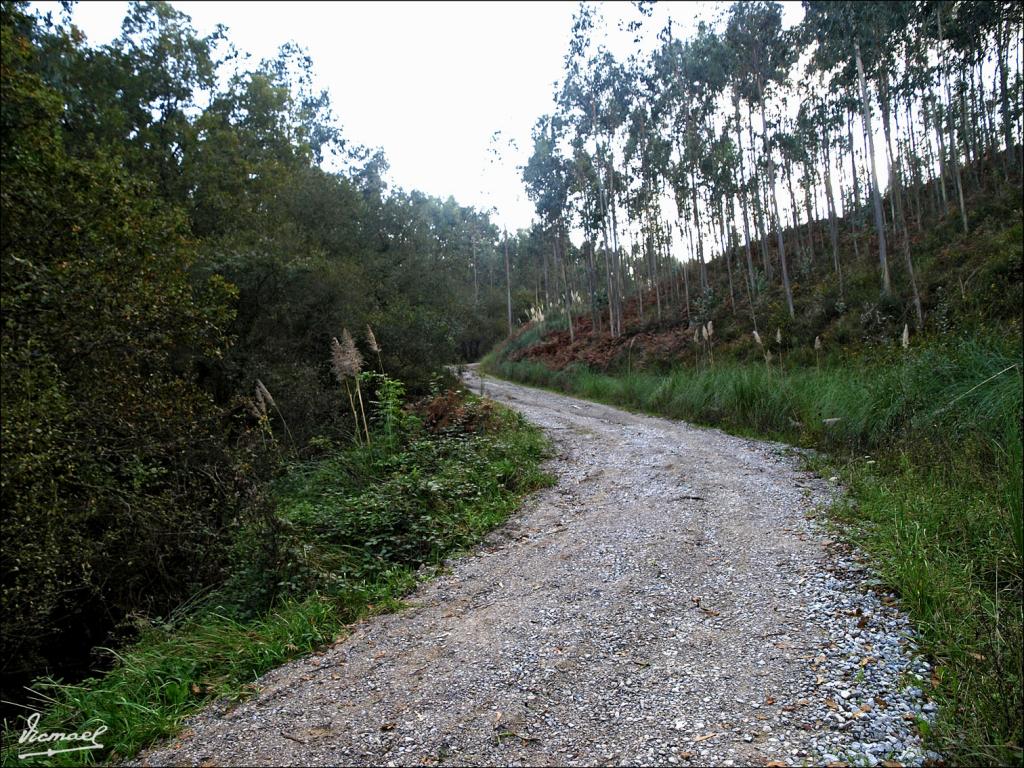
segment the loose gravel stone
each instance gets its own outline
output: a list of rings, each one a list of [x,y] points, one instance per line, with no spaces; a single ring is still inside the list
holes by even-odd
[[[181,736],[139,755],[139,765],[655,765],[876,764],[889,759],[911,766],[939,756],[923,751],[914,720],[933,717],[921,687],[931,672],[895,599],[873,582],[862,554],[832,540],[815,520],[841,489],[800,469],[794,450],[488,379],[487,395],[516,409],[549,432],[558,455],[548,464],[558,483],[532,496],[517,514],[471,554],[451,561],[449,573],[418,587],[405,611],[366,620],[343,642],[262,676],[255,697],[234,707],[217,702],[190,720]]]

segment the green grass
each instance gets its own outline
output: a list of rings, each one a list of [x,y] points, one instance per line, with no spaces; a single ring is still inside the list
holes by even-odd
[[[35,684],[37,710],[44,712],[38,731],[86,731],[104,723],[103,751],[19,760],[17,739],[23,723],[5,723],[3,765],[79,765],[84,761],[107,763],[129,758],[146,746],[176,733],[183,719],[217,697],[236,702],[254,691],[252,684],[262,673],[344,636],[350,623],[370,614],[398,609],[404,596],[449,555],[471,546],[509,515],[524,494],[551,480],[538,468],[548,449],[542,434],[513,412],[469,401],[463,412],[475,421],[456,424],[439,434],[428,434],[415,423],[406,424],[401,438],[389,442],[380,434],[373,447],[354,447],[293,468],[275,485],[274,536],[263,529],[243,532],[238,536],[233,577],[217,592],[165,622],[146,625],[137,643],[115,654],[117,662],[108,673],[71,686],[47,679]]]
[[[934,694],[940,705],[939,719],[928,735],[929,745],[961,764],[1020,764],[1024,704],[1022,700],[1022,566],[1024,559],[1022,524],[1022,371],[1019,339],[981,338],[852,357],[818,368],[727,362],[665,372],[600,373],[578,366],[555,371],[533,361],[508,362],[500,352],[484,362],[487,373],[635,410],[722,428],[732,432],[781,440],[824,452],[812,462],[820,472],[840,475],[849,491],[848,498],[831,515],[850,539],[865,548],[888,585],[898,592],[937,667]]]

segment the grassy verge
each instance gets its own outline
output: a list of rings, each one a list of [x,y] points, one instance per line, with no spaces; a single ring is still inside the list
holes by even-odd
[[[1021,358],[1019,342],[989,339],[930,346],[831,366],[782,369],[777,365],[728,363],[659,373],[602,374],[578,366],[555,371],[531,361],[510,362],[495,353],[483,365],[490,374],[637,410],[825,450],[817,469],[840,475],[849,489],[848,501],[833,512],[849,537],[872,555],[882,576],[900,595],[936,665],[934,695],[940,704],[940,717],[929,737],[931,746],[960,764],[1021,763],[1022,706],[1022,571],[1024,540],[1022,533]]]
[[[4,765],[78,765],[84,762],[107,763],[131,757],[148,744],[176,733],[182,720],[216,697],[239,700],[253,691],[253,682],[265,671],[343,637],[349,624],[367,615],[401,607],[400,598],[451,554],[474,544],[513,510],[523,495],[549,481],[539,468],[547,447],[542,434],[511,411],[448,397],[440,424],[406,416],[372,444],[331,453],[327,458],[293,467],[274,487],[275,509],[266,529],[239,532],[232,578],[217,592],[164,623],[146,625],[138,642],[119,653],[112,671],[74,686],[41,680],[35,687],[42,715],[38,732],[79,732],[106,725],[109,730],[99,739],[105,749],[20,760],[17,754],[47,749],[48,744],[19,747],[17,740],[24,723],[5,723]]]

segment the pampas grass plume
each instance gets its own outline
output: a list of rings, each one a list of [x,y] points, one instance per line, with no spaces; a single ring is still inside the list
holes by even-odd
[[[377,341],[371,327],[367,324],[367,338],[369,349],[374,353],[379,355],[382,351],[382,350]]]

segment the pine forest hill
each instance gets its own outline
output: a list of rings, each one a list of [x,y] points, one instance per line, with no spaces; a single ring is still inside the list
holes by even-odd
[[[657,45],[620,61],[599,41],[603,7],[579,4],[551,113],[538,117],[522,179],[537,214],[531,228],[504,233],[487,211],[388,186],[385,152],[345,140],[326,93],[312,88],[314,63],[296,44],[257,64],[239,60],[222,28],[204,37],[168,2],[133,3],[114,42],[92,47],[70,20],[0,2],[2,130],[2,419],[4,764],[19,764],[15,743],[25,706],[42,712],[44,728],[70,731],[92,718],[112,726],[105,751],[47,764],[121,761],[180,729],[183,719],[217,696],[242,697],[255,676],[343,636],[354,620],[389,609],[448,554],[470,547],[550,478],[540,468],[549,448],[539,428],[460,387],[450,368],[482,359],[484,373],[807,448],[810,467],[842,481],[849,495],[833,512],[836,535],[864,550],[903,602],[937,670],[928,684],[941,706],[926,743],[957,764],[1020,764],[1024,739],[1024,531],[1022,527],[1022,306],[1024,302],[1024,78],[1021,6],[1011,2],[803,2],[803,21],[786,29],[776,2],[735,2],[686,37],[670,24],[657,32]],[[652,3],[638,2],[632,29],[652,24]]]

